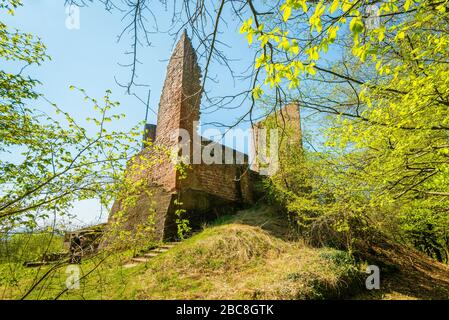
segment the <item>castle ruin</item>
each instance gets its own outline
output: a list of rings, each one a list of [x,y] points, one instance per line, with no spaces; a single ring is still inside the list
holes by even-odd
[[[197,227],[205,222],[214,220],[221,215],[233,213],[236,209],[253,203],[259,196],[256,186],[260,180],[257,164],[251,170],[247,155],[199,136],[196,125],[200,117],[200,104],[202,92],[201,81],[201,71],[198,65],[195,51],[187,34],[184,32],[175,47],[168,64],[166,77],[161,95],[156,126],[147,124],[145,128],[145,139],[151,140],[155,146],[163,146],[168,149],[176,148],[181,143],[189,149],[187,162],[190,162],[185,178],[181,178],[174,161],[164,161],[147,170],[143,168],[136,173],[136,178],[144,178],[151,192],[142,192],[133,206],[126,209],[127,227],[131,228],[145,220],[148,213],[148,208],[153,206],[154,214],[155,239],[175,239],[177,234],[176,211],[180,204],[191,227]],[[231,154],[233,162],[223,161],[222,164],[198,162],[193,159],[195,147],[203,151],[208,148],[212,150],[221,150],[221,157]],[[290,104],[286,109],[287,122],[294,123],[294,128],[298,129],[296,139],[300,139],[299,109],[297,104]],[[108,220],[114,219],[114,214],[122,209],[122,200],[116,199]],[[152,148],[144,148],[139,155],[150,156],[154,152]],[[253,126],[253,133],[257,133],[263,123],[259,122]],[[180,136],[184,133],[188,133],[189,138],[180,142]],[[132,161],[138,161],[139,157]]]

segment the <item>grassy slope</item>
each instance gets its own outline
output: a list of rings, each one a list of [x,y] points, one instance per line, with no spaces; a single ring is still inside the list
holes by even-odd
[[[138,276],[135,282],[138,286],[135,298],[144,299],[176,298],[189,299],[291,299],[314,298],[330,298],[338,296],[353,280],[358,272],[344,253],[329,249],[312,249],[297,243],[288,243],[273,237],[256,227],[233,223],[210,228],[148,264],[148,269]]]
[[[359,298],[364,299],[421,298],[449,298],[449,272],[447,266],[436,263],[409,249],[393,245],[384,245],[374,248],[372,253],[385,262],[388,272],[382,271],[382,290],[368,292],[363,285],[363,279],[366,275],[361,272],[365,265],[357,265],[343,252],[327,248],[312,248],[300,241],[292,241],[284,222],[268,208],[262,207],[243,211],[235,216],[224,218],[165,253],[143,264],[128,268],[122,267],[130,256],[128,252],[111,256],[94,270],[101,257],[86,261],[81,265],[83,273],[92,272],[82,281],[80,289],[67,292],[60,298],[71,299],[275,299]],[[28,298],[53,299],[65,286],[65,269],[61,269],[39,286]],[[24,291],[24,283],[31,283],[29,268],[26,276],[20,280],[21,288],[7,287],[0,280],[0,288],[3,292],[3,298],[18,298]]]
[[[312,249],[300,242],[291,242],[284,240],[287,235],[284,222],[271,215],[271,211],[248,210],[234,217],[223,218],[214,225],[207,227],[201,232],[186,240],[174,248],[144,264],[127,269],[116,266],[109,269],[109,276],[103,275],[103,279],[109,279],[109,283],[101,289],[94,286],[84,292],[84,297],[91,298],[146,299],[295,299],[312,298],[336,298],[349,290],[360,281],[355,281],[360,273],[347,255],[343,252],[331,249]],[[79,298],[78,293],[74,291],[66,298]]]

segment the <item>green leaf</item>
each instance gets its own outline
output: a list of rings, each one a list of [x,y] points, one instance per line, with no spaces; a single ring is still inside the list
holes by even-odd
[[[352,19],[349,26],[352,33],[357,34],[362,33],[364,29],[364,25],[363,22],[360,17],[356,17]]]
[[[284,9],[283,14],[283,19],[285,23],[289,18],[291,14],[292,10],[292,7],[288,6],[287,5]]]
[[[331,14],[335,12],[337,9],[340,3],[339,0],[334,0],[331,5],[329,9],[329,11]]]

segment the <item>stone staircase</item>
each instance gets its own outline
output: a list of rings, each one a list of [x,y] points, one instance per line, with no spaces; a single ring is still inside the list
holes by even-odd
[[[128,263],[123,266],[126,268],[130,268],[136,266],[141,263],[145,263],[149,261],[151,259],[165,252],[166,252],[180,243],[181,242],[170,242],[168,243],[164,243],[155,248],[152,249],[138,256],[131,259]]]

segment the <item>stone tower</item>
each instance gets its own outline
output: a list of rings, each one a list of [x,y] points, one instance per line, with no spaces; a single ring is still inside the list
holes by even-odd
[[[200,113],[200,105],[202,90],[200,81],[201,75],[201,71],[198,65],[196,53],[185,30],[180,39],[176,45],[168,64],[166,76],[159,104],[155,143],[171,150],[178,144],[180,128],[186,130],[191,138],[197,133],[197,129],[193,124],[199,121]],[[172,164],[167,163],[165,170],[168,174],[162,181],[164,186],[169,190],[174,190],[177,186],[177,177]],[[183,141],[192,146],[191,141]],[[189,155],[193,154],[192,149]]]
[[[279,148],[283,149],[286,146],[302,149],[301,125],[300,110],[298,102],[291,102],[262,120],[253,124],[251,130],[251,139],[250,150],[252,162],[251,169],[257,172],[261,172],[261,169],[264,165],[263,161],[259,160],[262,158],[268,158],[268,154],[271,150],[267,150],[268,142],[269,131],[273,129],[277,129],[278,135]],[[266,132],[262,134],[262,129]]]

